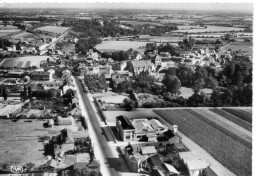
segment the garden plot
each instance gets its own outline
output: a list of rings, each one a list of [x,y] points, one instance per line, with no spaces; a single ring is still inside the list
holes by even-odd
[[[221,109],[243,120],[251,124],[252,124],[252,113],[250,113],[241,109],[235,109],[227,108],[223,108]]]
[[[219,115],[224,118],[225,118],[238,125],[252,132],[252,125],[249,123],[235,116],[220,109],[215,108],[213,109],[208,109],[211,111]],[[252,112],[252,110],[250,111],[250,109],[248,109],[249,112]]]
[[[218,115],[213,113],[210,111],[206,109],[188,109],[187,111],[195,115],[195,116],[200,118],[216,128],[224,132],[228,135],[234,138],[239,141],[245,145],[249,147],[252,147],[252,133],[237,125],[225,119]]]

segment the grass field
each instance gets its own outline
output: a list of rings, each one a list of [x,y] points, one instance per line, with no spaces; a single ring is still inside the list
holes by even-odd
[[[121,95],[109,95],[107,96],[103,96],[101,99],[101,101],[105,101],[107,103],[115,103],[115,104],[119,103],[123,103],[123,101],[125,98],[129,98],[127,96]]]
[[[209,124],[223,132],[232,137],[238,141],[242,143],[248,147],[252,148],[252,134],[242,128],[242,130],[236,126],[231,123],[228,123],[231,121],[223,121],[220,119],[222,118],[217,115],[211,112],[206,109],[187,109],[186,111],[203,120]]]
[[[252,125],[241,119],[235,116],[220,109],[215,108],[213,109],[208,109],[211,111],[225,118],[238,125],[250,131],[252,131]]]
[[[0,149],[1,147],[0,154],[0,166],[5,163],[22,165],[32,161],[36,166],[42,165],[47,162],[47,158],[44,154],[44,144],[38,140],[40,137],[47,136],[51,137],[60,134],[60,130],[64,129],[64,126],[55,126],[52,128],[44,128],[43,123],[48,121],[44,121],[34,120],[26,121],[20,120],[16,122],[9,120],[0,120]],[[73,126],[67,126],[65,127],[70,129],[74,132],[72,136],[78,137],[87,136],[84,134],[87,134],[85,130],[81,131],[77,131],[78,129]]]
[[[147,22],[133,21],[120,21],[120,23],[124,24],[139,25],[149,25],[158,26],[162,26],[164,25],[158,22]]]
[[[49,56],[27,56],[25,57],[9,58],[8,58],[4,60],[0,63],[0,67],[11,67],[24,68],[30,66],[36,66],[38,69],[40,66],[41,61],[47,61],[47,58],[49,58]]]
[[[217,160],[229,169],[236,174],[240,176],[248,176],[252,174],[251,171],[252,166],[251,164],[252,150],[248,147],[227,134],[211,125],[205,121],[188,112],[189,111],[174,109],[176,110],[155,110],[153,111],[159,115],[171,124],[175,124],[179,126],[179,130],[183,133],[188,137],[199,145],[209,153]]]
[[[103,41],[102,43],[97,45],[96,48],[97,50],[102,51],[119,51],[121,50],[126,51],[131,48],[134,50],[136,50],[141,49],[138,47],[145,47],[147,42],[143,42],[129,41]]]
[[[252,124],[252,113],[249,112],[244,110],[238,109],[223,108],[221,109],[243,120],[251,124]]]
[[[214,32],[231,31],[235,30],[233,31],[240,31],[242,30],[243,32],[244,28],[228,27],[222,26],[218,26],[208,25],[207,28],[199,29],[192,29],[176,30],[171,32],[173,33],[177,32],[181,32],[185,33],[186,32],[191,33],[206,32]]]
[[[240,50],[245,52],[249,52],[252,53],[253,45],[253,43],[251,42],[234,42],[230,43],[220,48],[223,50],[227,50],[231,49],[232,51],[236,51]]]

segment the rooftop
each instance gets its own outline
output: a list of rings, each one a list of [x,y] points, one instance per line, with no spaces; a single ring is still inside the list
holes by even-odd
[[[126,116],[121,116],[123,115],[119,116],[116,117],[119,122],[121,122],[121,124],[122,128],[126,130],[130,130],[133,129],[134,130],[135,129],[131,122],[130,121]]]
[[[144,146],[146,147],[141,147],[141,150],[143,155],[150,154],[156,154],[157,152],[155,148],[155,146]]]

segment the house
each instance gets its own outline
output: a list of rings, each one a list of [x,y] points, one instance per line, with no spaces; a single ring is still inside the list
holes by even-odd
[[[95,159],[91,161],[87,166],[87,168],[91,171],[93,171],[97,173],[100,173],[100,164],[98,160]]]
[[[140,140],[143,136],[147,136],[148,137],[148,141],[157,141],[156,136],[157,138],[156,133],[156,131],[151,125],[147,119],[134,119],[132,122],[133,125],[135,129],[134,138],[135,142],[136,141]]]
[[[157,154],[150,156],[147,160],[147,166],[149,171],[150,169],[150,173],[153,169],[157,169],[162,171],[165,172],[164,168],[162,166],[163,162],[160,158],[158,154]]]
[[[49,81],[50,75],[50,73],[46,71],[35,71],[30,74],[30,78],[35,81]]]
[[[82,115],[80,107],[76,104],[76,107],[69,111],[68,114],[69,115],[73,116],[74,117],[78,117]]]
[[[60,87],[63,83],[60,81],[45,81],[41,83],[43,84],[42,85],[45,90],[52,89],[59,89]]]
[[[155,146],[144,146],[146,147],[141,147],[141,152],[143,155],[147,155],[156,154],[157,152],[155,148]]]
[[[151,61],[152,60],[134,60],[129,62],[132,64],[134,73],[135,75],[139,75],[142,72],[146,72],[146,71],[150,73],[155,70],[155,66],[154,65]],[[129,71],[131,71],[130,69]]]
[[[54,159],[50,159],[52,160],[48,160],[45,164],[45,166],[44,164],[45,168],[47,168],[53,171],[54,172],[56,167],[57,167],[58,164],[56,160]]]
[[[190,176],[199,176],[199,175],[201,172],[209,167],[209,163],[204,159],[200,157],[200,156],[195,153],[191,152],[181,152],[179,153],[180,159],[182,159],[186,166],[189,172]]]
[[[68,118],[63,118],[60,116],[58,116],[57,119],[57,124],[60,125],[72,125],[74,120],[72,116],[66,117]]]
[[[165,132],[164,131],[163,135],[167,141],[171,144],[177,144],[181,143],[182,139],[179,135],[178,136],[176,132],[175,134],[172,130],[169,130]]]
[[[118,134],[123,140],[124,141],[130,141],[134,140],[134,137],[135,129],[131,122],[130,121],[126,116],[117,116],[116,119],[116,125]]]
[[[164,171],[165,176],[179,176],[180,174],[180,172],[175,169],[175,167],[169,164],[165,163],[163,163],[162,166],[164,168],[165,172]]]
[[[7,76],[7,77],[16,78],[22,78],[24,75],[24,71],[8,71]]]
[[[157,169],[154,169],[153,171],[152,169],[151,176],[166,176],[163,172],[163,171]]]
[[[74,138],[71,130],[69,129],[63,129],[61,132],[61,140],[63,143],[67,143],[68,144],[73,143],[74,145]]]

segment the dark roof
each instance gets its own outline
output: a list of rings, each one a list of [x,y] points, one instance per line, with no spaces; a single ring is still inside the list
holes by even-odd
[[[120,120],[122,128],[127,130],[128,129],[135,129],[131,122],[130,121],[126,116],[121,116],[123,115],[119,116],[116,117],[119,122]]]
[[[174,132],[170,130],[169,130],[165,132],[164,133],[165,137],[169,139],[175,136]]]
[[[34,76],[38,75],[36,76],[41,75],[45,75],[49,76],[49,72],[43,71],[34,71],[36,72],[32,72],[31,75],[36,75]]]
[[[94,159],[93,161],[89,163],[88,167],[100,167],[100,165],[98,161]]]
[[[64,137],[62,138],[66,140],[64,141],[67,143],[74,143],[74,138],[71,130],[67,129],[63,129],[62,132],[62,134],[60,134]]]
[[[133,153],[133,148],[129,143],[129,145],[125,147],[125,148],[129,155],[132,155]]]
[[[165,174],[161,171],[157,169],[156,170],[152,170],[151,175],[152,176],[165,176]]]
[[[156,155],[153,155],[146,160],[153,166],[159,166],[163,163],[158,154],[154,154]]]

